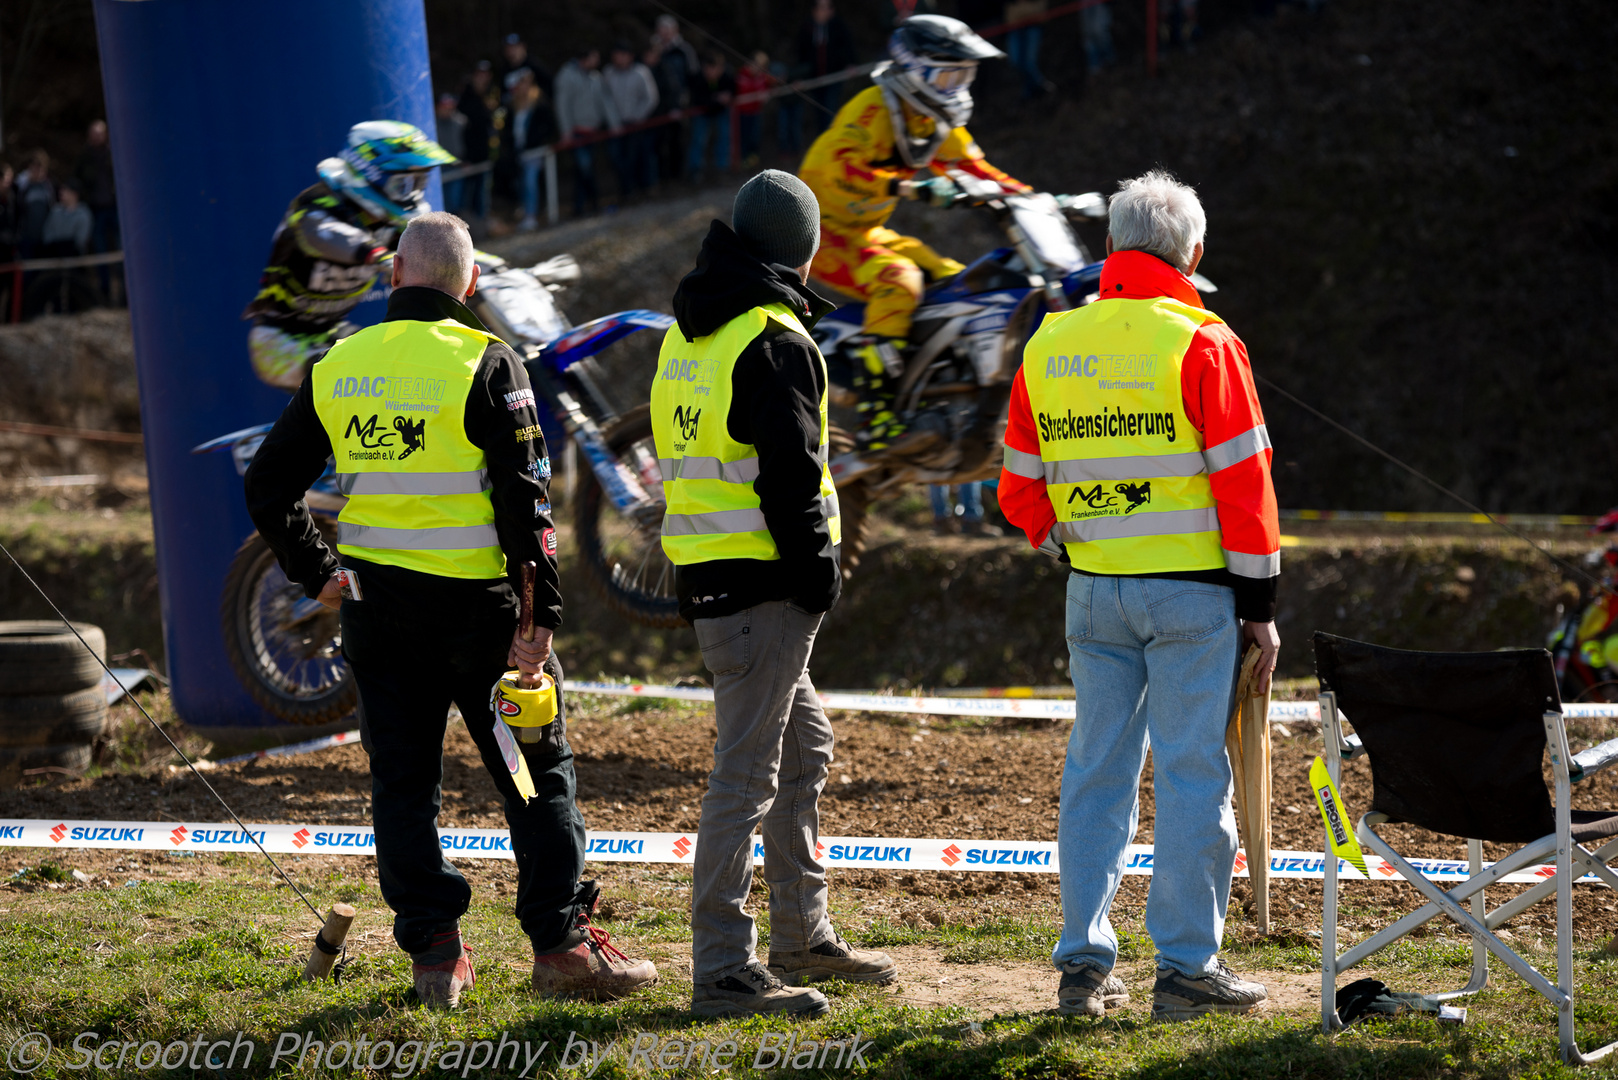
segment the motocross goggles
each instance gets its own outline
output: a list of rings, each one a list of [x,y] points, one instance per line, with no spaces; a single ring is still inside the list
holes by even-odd
[[[927,85],[942,93],[965,89],[974,81],[978,65],[977,61],[952,61],[927,57],[922,59],[923,67],[922,76]]]
[[[411,201],[412,197],[424,192],[427,186],[430,174],[428,170],[411,170],[402,172],[391,173],[384,180],[381,186],[384,193],[389,199],[402,204]]]

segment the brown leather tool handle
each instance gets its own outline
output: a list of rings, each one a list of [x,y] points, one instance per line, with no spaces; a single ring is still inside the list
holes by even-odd
[[[525,641],[534,641],[534,597],[537,574],[537,565],[533,560],[523,562],[520,568],[520,578],[521,584],[519,618],[519,635]],[[520,686],[530,689],[538,687],[542,681],[542,676],[524,673],[518,677]]]

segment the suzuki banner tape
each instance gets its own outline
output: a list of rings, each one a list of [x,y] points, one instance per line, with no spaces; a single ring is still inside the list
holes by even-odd
[[[203,823],[71,821],[0,819],[0,846],[71,849],[148,850],[198,852],[255,852],[254,839],[275,854],[374,855],[375,835],[371,827],[286,824],[249,825],[247,832],[234,825]],[[822,837],[816,855],[826,866],[871,869],[1058,872],[1057,851],[1054,842],[995,840]],[[695,846],[695,833],[590,832],[585,853],[587,861],[690,864]],[[440,828],[440,844],[446,856],[513,859],[508,831],[490,829]],[[1316,852],[1274,851],[1270,861],[1271,877],[1319,880],[1324,877],[1325,855]],[[1465,860],[1410,859],[1410,863],[1430,880],[1455,881],[1468,876]],[[1367,875],[1340,859],[1337,872],[1341,880],[1403,880],[1377,856],[1366,855]],[[1153,871],[1153,847],[1133,844],[1126,849],[1124,874],[1149,876]],[[1503,882],[1535,883],[1555,874],[1554,866],[1544,865],[1509,874]],[[1248,877],[1246,854],[1238,853],[1233,869],[1234,877]],[[754,837],[753,864],[762,865],[762,840]],[[1599,881],[1593,874],[1582,881]]]
[[[1011,717],[1057,720],[1074,719],[1074,699],[1000,698],[964,698],[909,696],[871,692],[830,691],[817,694],[823,707],[830,710],[966,716]],[[566,692],[647,697],[700,702],[713,702],[713,690],[703,687],[574,681],[566,684]],[[1318,701],[1272,702],[1268,716],[1271,723],[1320,721]],[[1583,703],[1562,705],[1563,715],[1570,719],[1618,718],[1618,704]]]

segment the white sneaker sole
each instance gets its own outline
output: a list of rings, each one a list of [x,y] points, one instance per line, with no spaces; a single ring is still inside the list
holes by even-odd
[[[789,973],[783,967],[771,966],[767,969],[787,986],[802,987],[818,981],[834,979],[873,985],[888,985],[897,979],[897,964],[875,972],[855,973],[820,967],[801,968]]]
[[[1055,1011],[1060,1015],[1085,1016],[1098,1017],[1104,1015],[1106,1009],[1121,1007],[1130,1001],[1128,993],[1078,999],[1070,1002],[1060,1000]]]
[[[1152,1020],[1162,1022],[1182,1022],[1196,1019],[1204,1015],[1220,1013],[1225,1014],[1244,1015],[1265,1009],[1268,1004],[1268,999],[1263,999],[1255,1003],[1246,1005],[1209,1003],[1200,1005],[1162,1004],[1153,1003]]]
[[[804,999],[804,1004],[778,1007],[761,1007],[720,999],[710,999],[692,1002],[691,1012],[697,1015],[712,1017],[742,1017],[756,1015],[779,1015],[812,1018],[824,1015],[830,1011],[830,1003],[823,997]]]

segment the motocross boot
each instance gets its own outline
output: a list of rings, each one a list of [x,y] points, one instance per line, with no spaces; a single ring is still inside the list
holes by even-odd
[[[856,444],[862,451],[887,455],[902,456],[929,447],[939,439],[938,433],[931,431],[914,431],[895,413],[895,401],[908,343],[902,339],[868,336],[851,349],[854,387],[860,398],[857,409],[862,421],[861,429],[856,433]]]

